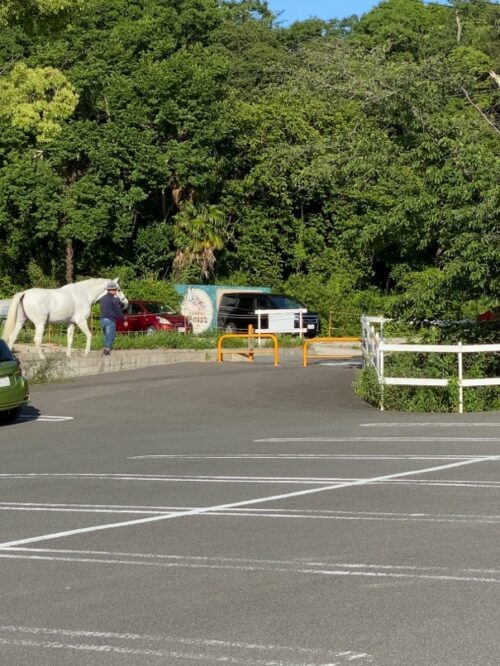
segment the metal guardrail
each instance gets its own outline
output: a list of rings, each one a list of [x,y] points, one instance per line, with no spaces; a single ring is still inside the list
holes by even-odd
[[[303,347],[303,367],[307,367],[309,358],[330,358],[334,359],[351,358],[353,354],[345,355],[338,354],[330,355],[323,354],[317,355],[309,354],[308,349],[311,344],[339,342],[361,342],[361,337],[322,337],[320,338],[312,338],[305,341]]]
[[[225,334],[219,337],[217,343],[217,361],[222,363],[224,354],[236,354],[246,356],[249,362],[253,362],[255,354],[268,354],[268,350],[264,349],[255,349],[253,345],[253,340],[270,339],[273,341],[274,351],[274,365],[279,366],[279,346],[277,337],[270,333],[258,333],[254,332],[254,328],[250,325],[247,333],[235,333]],[[240,349],[227,349],[223,350],[223,341],[229,339],[241,339],[248,338],[248,347],[246,350]]]
[[[363,316],[361,320],[362,330],[362,349],[364,362],[374,367],[381,389],[381,397],[380,410],[384,409],[383,399],[384,395],[383,389],[385,385],[447,387],[451,381],[457,381],[459,393],[459,413],[463,413],[463,389],[468,387],[491,386],[500,386],[500,377],[480,378],[463,378],[463,354],[474,353],[500,353],[500,344],[464,344],[461,342],[451,345],[417,344],[394,344],[384,342],[383,331],[384,324],[392,320],[381,317],[371,317]],[[385,354],[394,352],[429,353],[452,353],[457,355],[457,375],[452,378],[432,378],[390,377],[385,374]],[[379,331],[375,330],[375,324],[380,326]]]

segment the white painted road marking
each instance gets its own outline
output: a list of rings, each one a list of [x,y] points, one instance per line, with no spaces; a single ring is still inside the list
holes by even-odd
[[[430,454],[426,455],[412,454],[314,454],[232,454],[210,455],[186,454],[152,454],[131,456],[127,457],[128,460],[159,459],[231,460],[233,459],[254,460],[352,460],[359,461],[388,460],[462,460],[474,458],[478,458],[478,455],[460,454],[455,455],[447,454]],[[484,457],[494,456],[497,454],[484,454]]]
[[[490,461],[499,460],[500,456],[492,456],[487,458],[481,457],[438,466],[357,480],[287,493],[223,504],[197,509],[189,510],[173,514],[171,513],[139,519],[75,529],[52,533],[1,543],[0,549],[6,549],[10,547],[22,545],[111,529],[168,520],[176,518],[198,515],[212,511],[222,510],[291,498],[350,487],[365,485],[376,482],[450,469]]]
[[[214,663],[221,662],[228,664],[255,666],[316,666],[311,663],[306,664],[293,662],[251,658],[247,659],[241,659],[237,657],[217,656],[206,653],[189,653],[173,651],[133,648],[111,645],[80,643],[71,643],[56,641],[25,639],[5,639],[0,637],[0,645],[17,647],[67,650],[113,654],[168,658],[175,660],[180,660],[200,661],[204,663]],[[330,662],[319,666],[335,666],[341,662]]]
[[[500,442],[500,438],[496,437],[408,437],[404,436],[398,437],[386,437],[380,436],[374,437],[355,436],[351,437],[281,437],[257,439],[252,441],[259,443],[299,442],[417,442],[452,442],[456,443],[463,442]]]
[[[321,485],[334,483],[365,481],[367,478],[353,477],[304,477],[242,476],[193,476],[171,475],[107,474],[49,473],[38,473],[18,474],[12,473],[10,474],[0,474],[0,478],[11,479],[59,478],[76,479],[80,480],[93,479],[108,481],[127,481],[156,483],[161,482],[188,483],[228,483],[235,485],[239,483],[260,484],[292,484]],[[372,485],[405,485],[417,487],[422,486],[434,486],[472,488],[483,488],[500,489],[500,481],[458,480],[434,479],[430,480],[418,479],[396,479],[375,480]],[[484,461],[497,461],[500,456],[491,456],[481,459]],[[476,458],[477,463],[482,460]]]
[[[51,422],[53,423],[74,420],[74,417],[70,416],[60,416],[38,415],[22,414],[18,416],[17,421],[28,421],[47,422]]]
[[[4,634],[25,635],[44,637],[70,638],[116,641],[121,641],[125,644],[134,642],[159,644],[164,643],[170,643],[199,648],[209,651],[215,649],[247,651],[259,654],[272,653],[284,653],[284,658],[312,658],[321,660],[335,658],[337,664],[341,664],[345,661],[361,663],[372,663],[372,658],[366,653],[356,652],[349,650],[337,651],[325,649],[265,644],[260,644],[212,639],[201,639],[156,635],[53,628],[5,625],[0,627],[0,632]],[[269,663],[278,665],[290,662],[273,661],[271,662],[251,661],[256,664]],[[204,656],[206,663],[211,663],[211,656],[208,652]],[[176,653],[164,653],[160,656],[171,656]],[[53,647],[64,646],[63,644],[58,643]],[[227,663],[235,663],[226,657]],[[177,658],[183,658],[179,653]],[[99,647],[90,645],[89,648]],[[126,649],[122,652],[127,653]]]
[[[359,427],[439,427],[492,427],[496,428],[500,427],[500,423],[488,422],[480,422],[476,423],[464,422],[389,422],[378,422],[376,423],[361,423]]]
[[[238,517],[318,520],[371,521],[408,522],[500,524],[500,515],[490,514],[436,514],[417,512],[338,511],[323,509],[287,509],[235,508],[223,511],[207,512],[203,515],[210,517],[227,516]],[[0,502],[0,511],[51,512],[95,513],[104,513],[138,515],[156,515],[189,510],[200,507],[172,506],[142,506],[67,504]]]
[[[328,361],[312,363],[314,365],[326,366],[335,367],[344,366],[352,367],[353,365],[361,367],[362,365],[362,361],[358,359],[358,357],[353,356],[351,360]]]
[[[500,584],[500,569],[461,568],[447,567],[386,564],[331,562],[291,560],[282,560],[218,557],[171,555],[67,549],[10,548],[0,553],[0,559],[44,561],[50,562],[57,561],[90,564],[125,565],[177,569],[181,568],[264,572],[272,574],[321,575],[328,576],[435,580],[443,582],[491,583]]]

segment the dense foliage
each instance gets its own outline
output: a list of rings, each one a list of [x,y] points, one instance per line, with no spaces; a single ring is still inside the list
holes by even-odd
[[[419,0],[386,0],[366,15],[339,21],[308,20],[284,28],[259,0],[0,0],[0,296],[9,296],[17,286],[62,284],[80,276],[108,274],[116,267],[138,278],[265,285],[288,290],[322,313],[345,308],[413,316],[469,316],[498,299],[500,288],[500,7],[482,0],[451,0],[450,6],[425,5]]]

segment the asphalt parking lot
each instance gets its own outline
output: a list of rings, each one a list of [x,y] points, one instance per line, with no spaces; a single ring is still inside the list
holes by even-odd
[[[352,393],[353,367],[316,363],[306,369],[296,365],[186,363],[92,377],[69,383],[32,388],[32,407],[17,424],[0,429],[0,580],[0,664],[7,666],[255,664],[261,666],[366,666],[494,665],[500,663],[500,414],[437,415],[382,413],[361,403]]]

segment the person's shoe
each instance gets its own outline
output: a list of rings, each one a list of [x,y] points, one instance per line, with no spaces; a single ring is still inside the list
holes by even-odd
[[[102,354],[104,356],[109,356],[110,354],[110,349],[108,348],[104,348]]]

